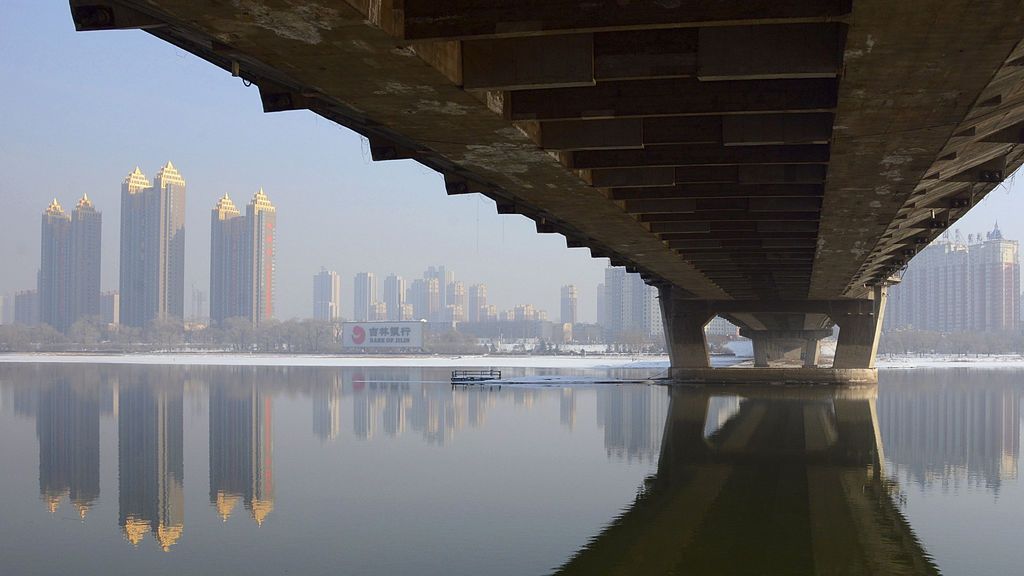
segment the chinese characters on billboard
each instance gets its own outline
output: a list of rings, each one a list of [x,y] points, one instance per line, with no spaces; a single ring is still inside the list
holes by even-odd
[[[423,324],[419,322],[345,322],[342,328],[342,339],[343,347],[366,349],[372,348],[383,349],[399,349],[422,348],[423,344]]]

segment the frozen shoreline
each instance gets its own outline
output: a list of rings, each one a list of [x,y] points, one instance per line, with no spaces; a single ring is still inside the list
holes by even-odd
[[[595,355],[583,357],[557,356],[490,356],[484,355],[446,356],[381,356],[228,354],[222,353],[141,354],[12,353],[0,355],[0,364],[27,363],[157,365],[204,366],[382,367],[457,368],[468,367],[491,368],[611,369],[666,370],[669,366],[668,357],[663,355]],[[945,355],[921,355],[917,356],[879,356],[877,363],[878,368],[888,370],[947,368],[1024,369],[1024,355],[989,355],[967,356]],[[750,359],[739,357],[713,357],[713,364],[719,366]]]
[[[0,364],[16,363],[103,364],[148,365],[215,366],[383,367],[432,367],[559,368],[582,369],[625,368],[646,369],[668,368],[668,356],[651,355],[635,356],[591,356],[581,357],[547,356],[348,356],[213,354],[192,353],[172,354],[55,354],[14,353],[0,355]]]
[[[901,355],[897,356],[879,356],[876,363],[879,369],[951,368],[1018,369],[1024,370],[1024,356],[1018,355],[976,355],[972,356],[948,355]]]

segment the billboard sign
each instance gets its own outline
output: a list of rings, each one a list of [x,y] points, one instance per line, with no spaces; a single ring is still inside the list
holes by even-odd
[[[423,322],[344,322],[342,328],[342,342],[343,348],[373,349],[396,349],[423,348]]]

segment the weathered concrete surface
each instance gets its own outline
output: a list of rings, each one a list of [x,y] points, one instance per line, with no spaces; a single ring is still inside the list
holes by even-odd
[[[413,159],[442,173],[448,194],[481,193],[495,200],[499,213],[519,213],[535,220],[538,232],[565,234],[568,247],[586,247],[686,300],[809,303],[776,310],[745,308],[719,312],[751,330],[817,330],[845,321],[857,333],[860,325],[812,302],[862,301],[1024,161],[1024,12],[1019,1],[852,0],[721,2],[639,0],[627,3],[598,3],[575,0],[349,0],[331,3],[293,0],[235,0],[213,4],[179,0],[71,0],[72,15],[79,30],[141,28],[258,85],[265,111],[308,109],[367,136],[374,160]],[[691,329],[667,330],[673,356],[698,365],[702,356]],[[863,353],[843,365],[869,367]]]
[[[1019,1],[926,3],[856,0],[849,20],[842,80],[836,112],[827,182],[809,297],[818,298],[840,295],[860,297],[874,284],[902,266],[920,248],[973,206],[995,183],[980,182],[976,176],[955,182],[958,173],[994,157],[1005,158],[1006,169],[998,181],[1020,166],[1023,150],[1016,142],[986,143],[986,136],[998,129],[1024,120],[1024,103],[1020,96],[1024,70],[1017,62],[1024,23],[1024,11]],[[956,208],[953,199],[967,200]]]

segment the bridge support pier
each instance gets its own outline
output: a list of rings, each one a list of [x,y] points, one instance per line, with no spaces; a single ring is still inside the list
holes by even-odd
[[[829,300],[751,301],[727,300],[698,300],[671,286],[659,286],[659,297],[667,346],[671,362],[670,375],[673,379],[695,382],[778,382],[853,383],[876,382],[875,360],[886,298],[886,288],[876,286],[872,298]],[[704,327],[717,313],[745,319],[760,329],[743,328],[740,333],[753,341],[755,361],[754,369],[711,369]],[[829,319],[841,327],[833,367],[819,367],[821,339],[829,337],[833,331],[829,328],[807,329],[771,329],[772,325],[826,326]],[[784,360],[801,364],[772,368],[771,363]]]
[[[704,328],[716,313],[707,306],[708,301],[688,300],[674,296],[675,289],[670,286],[660,286],[659,291],[659,299],[662,315],[663,326],[672,369],[683,368],[710,368],[709,351]]]
[[[836,351],[833,364],[833,368],[875,368],[875,361],[881,330],[887,296],[887,289],[881,285],[874,288],[874,297],[872,301],[872,312],[865,314],[859,314],[835,315],[832,319],[840,328]]]
[[[739,335],[751,339],[753,345],[754,359],[754,366],[758,368],[768,368],[771,362],[784,360],[801,361],[804,368],[817,368],[820,352],[820,340],[831,335],[831,330],[757,330],[741,329]]]

